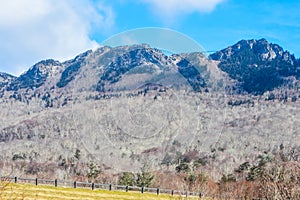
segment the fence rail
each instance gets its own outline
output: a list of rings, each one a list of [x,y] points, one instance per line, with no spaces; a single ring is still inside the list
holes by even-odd
[[[142,193],[154,193],[158,195],[161,194],[178,195],[189,197],[193,196],[194,197],[200,197],[201,199],[202,195],[201,192],[195,192],[183,191],[167,189],[153,188],[145,187],[129,186],[110,184],[105,184],[86,182],[69,181],[63,180],[52,180],[33,178],[12,177],[10,176],[0,176],[0,182],[5,181],[17,183],[25,183],[39,185],[49,185],[57,187],[76,188],[89,188],[92,190],[108,190],[113,191],[111,190],[127,191],[125,192],[132,191],[138,191]]]

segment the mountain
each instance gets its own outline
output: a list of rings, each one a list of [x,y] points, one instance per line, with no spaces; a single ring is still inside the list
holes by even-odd
[[[283,145],[287,151],[292,149],[295,153],[299,152],[299,123],[300,114],[298,84],[298,60],[278,45],[268,43],[265,39],[259,40],[243,40],[234,45],[213,54],[208,58],[197,52],[171,55],[167,56],[161,51],[144,44],[138,45],[114,47],[103,47],[85,52],[68,61],[45,60],[37,63],[17,78],[0,72],[0,152],[0,159],[6,166],[2,173],[11,173],[11,169],[21,174],[63,178],[70,176],[84,176],[86,168],[84,164],[93,161],[101,164],[106,170],[114,172],[131,171],[137,172],[143,163],[150,163],[152,168],[157,170],[166,169],[175,170],[177,164],[184,161],[197,162],[217,180],[223,174],[228,174],[244,162],[255,163],[263,155],[276,155]],[[275,98],[277,89],[288,95],[283,99]]]
[[[218,66],[232,78],[236,80],[240,83],[242,90],[243,90],[249,93],[258,94],[262,94],[267,91],[270,91],[279,87],[289,85],[292,78],[299,80],[299,63],[297,59],[287,51],[285,51],[279,45],[270,43],[266,39],[255,40],[242,40],[234,45],[210,55],[210,58],[220,62]]]

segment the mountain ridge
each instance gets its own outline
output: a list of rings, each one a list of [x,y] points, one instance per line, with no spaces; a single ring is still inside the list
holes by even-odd
[[[118,82],[123,74],[134,68],[143,64],[164,65],[174,65],[174,61],[179,58],[178,63],[175,64],[178,69],[178,72],[183,74],[183,75],[196,91],[202,91],[206,84],[197,73],[198,69],[192,69],[194,65],[200,65],[198,63],[191,65],[191,63],[183,58],[193,54],[182,54],[166,56],[163,52],[150,47],[149,45],[144,44],[140,45],[126,46],[113,48],[109,47],[101,47],[94,51],[90,50],[83,53],[70,60],[61,63],[50,59],[39,62],[21,75],[15,78],[7,79],[5,83],[1,83],[3,88],[5,85],[7,91],[16,91],[20,89],[31,89],[38,88],[44,84],[47,78],[55,76],[59,73],[58,81],[51,87],[63,88],[75,79],[82,67],[87,66],[98,69],[92,70],[99,77],[94,86],[95,90],[99,92],[104,92],[110,88],[110,84]],[[254,94],[260,94],[289,84],[289,78],[294,76],[297,81],[300,77],[300,69],[299,60],[295,56],[284,50],[279,45],[270,43],[265,39],[258,40],[252,39],[250,40],[242,40],[233,45],[209,55],[208,60],[219,61],[218,68],[224,72],[232,79],[238,83],[235,87],[239,90]],[[191,77],[193,73],[199,78],[192,78],[195,83],[191,83]],[[184,72],[184,70],[194,70],[194,72]],[[267,84],[264,79],[273,81]],[[116,57],[115,61],[111,58]],[[104,59],[103,55],[107,56]]]

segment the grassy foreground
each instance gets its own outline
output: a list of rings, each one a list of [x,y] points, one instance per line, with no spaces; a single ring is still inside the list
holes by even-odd
[[[44,200],[51,200],[49,199],[62,200],[68,199],[77,200],[92,200],[96,199],[99,200],[105,199],[114,200],[136,200],[140,199],[147,200],[157,199],[159,200],[186,199],[179,196],[173,196],[162,194],[158,196],[155,194],[150,194],[146,193],[142,194],[137,192],[110,191],[102,190],[96,190],[92,191],[91,189],[86,189],[76,188],[78,189],[70,188],[66,188],[42,185],[37,186],[30,184],[21,184],[5,183],[1,182],[0,185],[0,200],[13,199],[19,200],[20,199],[29,200],[33,199]],[[187,199],[199,199],[195,197],[195,198],[190,197]]]

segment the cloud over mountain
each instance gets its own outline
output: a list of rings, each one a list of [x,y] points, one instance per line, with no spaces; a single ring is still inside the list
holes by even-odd
[[[67,59],[78,53],[94,47],[98,45],[96,41],[90,39],[89,35],[91,30],[91,26],[96,27],[100,30],[110,28],[114,22],[114,14],[111,8],[106,6],[101,3],[97,3],[90,1],[72,1],[68,0],[64,1],[42,0],[33,1],[27,0],[14,0],[6,1],[0,8],[0,41],[1,45],[0,66],[1,71],[7,71],[11,73],[18,74],[38,60],[45,58],[53,58],[61,60]]]

